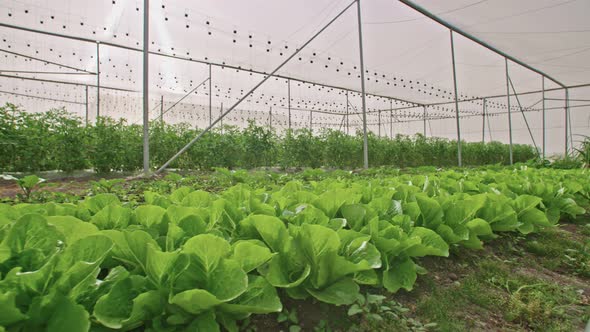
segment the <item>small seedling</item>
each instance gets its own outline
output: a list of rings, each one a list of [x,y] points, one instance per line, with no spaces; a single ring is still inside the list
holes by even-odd
[[[277,321],[279,323],[287,324],[289,329],[289,332],[300,332],[302,328],[298,325],[299,321],[297,315],[296,309],[294,308],[291,310],[284,308],[283,311],[278,314]]]
[[[163,179],[173,184],[173,187],[176,188],[180,185],[183,180],[183,176],[176,173],[168,173]]]
[[[231,170],[224,168],[214,167],[215,174],[218,178],[223,179],[233,185],[240,183],[245,183],[249,177],[249,174],[247,170],[239,169],[241,170]]]
[[[318,324],[318,325],[314,327],[314,332],[332,332],[332,330],[329,326],[328,322],[325,320],[321,320]]]
[[[257,330],[257,328],[253,323],[251,319],[251,317],[249,317],[240,322],[239,330],[241,331],[248,332],[256,332]]]
[[[400,328],[410,331],[427,331],[437,326],[436,323],[425,324],[411,317],[407,316],[409,309],[397,302],[392,300],[387,300],[386,296],[371,294],[365,296],[361,295],[357,298],[357,302],[350,307],[348,311],[348,316],[359,316],[361,320],[361,325],[367,324],[368,328],[377,329],[385,327],[391,328],[394,323],[396,328]]]
[[[45,179],[39,177],[35,175],[29,175],[19,179],[13,176],[9,175],[2,175],[1,177],[5,180],[15,180],[18,185],[22,191],[22,195],[26,201],[30,200],[31,195],[35,189],[43,186]]]
[[[107,180],[103,178],[98,181],[92,181],[91,183],[92,187],[92,191],[95,193],[113,193],[115,190],[120,188],[119,184],[125,181],[122,179],[115,179]]]
[[[360,295],[359,296],[356,303],[351,306],[348,311],[348,316],[360,315],[369,321],[383,321],[385,314],[391,314],[391,308],[382,302],[387,298],[381,295],[367,294],[366,296]]]

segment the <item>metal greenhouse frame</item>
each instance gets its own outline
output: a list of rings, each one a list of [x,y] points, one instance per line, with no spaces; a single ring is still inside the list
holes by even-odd
[[[590,84],[567,86],[546,73],[493,46],[487,42],[446,21],[410,0],[398,0],[402,3],[449,30],[450,57],[452,65],[453,100],[449,102],[425,103],[382,95],[367,93],[365,86],[365,72],[361,10],[361,0],[353,0],[310,38],[284,59],[281,63],[268,73],[251,69],[250,73],[262,75],[262,79],[230,106],[225,108],[221,107],[221,113],[217,118],[212,115],[212,66],[240,70],[245,70],[237,65],[202,60],[150,50],[149,0],[143,0],[143,47],[131,47],[126,45],[46,31],[0,22],[0,27],[24,31],[36,34],[57,37],[96,45],[96,72],[70,66],[57,62],[1,49],[1,52],[49,63],[76,71],[68,74],[96,76],[96,84],[84,84],[55,80],[15,76],[10,70],[1,70],[0,77],[80,86],[85,88],[85,103],[70,101],[85,106],[85,120],[88,124],[88,88],[96,88],[96,116],[101,115],[100,98],[101,89],[138,93],[142,93],[143,145],[143,170],[145,174],[150,174],[149,153],[149,65],[150,57],[163,57],[186,61],[208,66],[208,76],[165,111],[163,95],[158,105],[160,109],[159,118],[208,81],[209,99],[208,111],[209,115],[209,125],[175,154],[154,173],[160,173],[193,145],[206,133],[219,123],[271,77],[286,80],[288,124],[288,128],[292,129],[291,111],[296,109],[291,105],[291,86],[294,82],[312,84],[345,92],[346,96],[346,113],[334,113],[323,110],[309,110],[310,129],[313,125],[313,113],[323,113],[342,115],[338,128],[349,133],[349,115],[362,116],[363,147],[363,163],[365,168],[369,167],[367,131],[367,114],[377,112],[379,137],[383,125],[389,124],[389,135],[393,137],[394,110],[419,108],[423,110],[421,118],[416,120],[423,122],[423,135],[427,135],[427,121],[449,117],[433,117],[428,114],[430,108],[441,105],[453,104],[456,130],[458,166],[463,166],[461,139],[461,116],[482,116],[482,142],[486,141],[486,118],[489,135],[490,131],[489,113],[486,108],[490,99],[497,98],[506,98],[509,139],[510,163],[513,164],[513,136],[511,104],[515,100],[534,146],[540,157],[545,158],[546,144],[546,100],[556,100],[545,97],[547,91],[564,91],[563,107],[565,122],[565,142],[564,151],[567,156],[572,146],[569,90],[590,86]],[[280,70],[329,27],[354,7],[356,11],[360,69],[360,90],[308,81],[279,74]],[[454,40],[454,35],[459,35],[504,58],[506,91],[505,95],[492,95],[461,99],[457,87],[457,69]],[[142,91],[119,88],[101,84],[100,55],[102,45],[142,53]],[[519,96],[541,93],[542,121],[542,140],[540,148],[538,147],[525,113],[529,109],[521,104]],[[539,75],[541,79],[541,90],[517,92],[510,75],[510,63],[514,63]],[[482,113],[473,115],[460,115],[459,102],[482,101]],[[365,98],[369,95],[389,100],[389,108],[368,111]],[[361,109],[357,112],[349,101],[349,93],[359,93],[361,98]],[[545,89],[546,79],[556,84],[558,88]],[[393,101],[404,102],[407,106],[393,108]],[[273,107],[269,111],[269,124],[272,128]],[[382,123],[382,112],[390,118]],[[387,136],[387,130],[385,126],[383,132]]]

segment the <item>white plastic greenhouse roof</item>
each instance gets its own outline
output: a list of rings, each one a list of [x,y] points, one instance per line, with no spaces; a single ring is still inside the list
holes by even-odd
[[[302,45],[318,30],[351,4],[351,0],[250,0],[210,0],[188,1],[150,0],[150,60],[149,74],[151,119],[158,117],[162,98],[166,110],[189,92],[187,97],[165,114],[168,122],[187,121],[201,127],[209,123],[209,86],[211,82],[213,116],[232,104]],[[0,3],[0,56],[4,55],[0,71],[0,96],[35,111],[62,106],[83,117],[87,103],[93,118],[96,105],[97,40],[100,44],[100,114],[126,118],[130,122],[141,121],[143,1],[121,0],[81,1],[5,0]],[[510,98],[515,143],[532,144],[518,101],[523,108],[538,146],[542,137],[541,104],[542,72],[559,83],[545,78],[548,152],[563,151],[565,93],[560,87],[590,84],[588,57],[590,50],[590,0],[415,0],[410,3],[418,6],[529,67],[508,60],[510,80],[519,96]],[[369,130],[383,135],[424,132],[428,135],[456,138],[452,66],[449,29],[401,1],[385,0],[361,0]],[[321,127],[342,128],[348,108],[351,133],[360,128],[360,85],[358,27],[356,4],[352,6],[320,35],[224,120],[229,124],[243,125],[247,119],[268,122],[280,129],[288,125],[287,111],[290,103],[293,127]],[[486,138],[507,142],[507,87],[505,58],[458,33],[454,33],[458,94],[463,124],[462,139],[482,140],[481,116],[485,97],[489,120]],[[572,135],[590,134],[587,106],[590,88],[570,88]]]
[[[590,8],[590,2],[574,0],[546,0],[512,1],[508,0],[462,1],[445,1],[417,0],[416,3],[426,8],[448,22],[527,64],[544,72],[567,86],[588,83],[590,69],[587,65],[588,52],[590,52],[590,23],[587,18]]]

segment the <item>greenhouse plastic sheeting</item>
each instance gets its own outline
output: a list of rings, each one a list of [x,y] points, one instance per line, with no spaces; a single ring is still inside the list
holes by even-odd
[[[317,31],[352,2],[343,0],[264,1],[212,0],[190,1],[152,1],[150,5],[150,120],[164,112],[164,121],[172,123],[184,122],[203,127],[234,103],[311,37]],[[0,5],[0,54],[3,58],[0,79],[0,97],[34,112],[65,106],[72,113],[84,117],[87,108],[91,122],[96,116],[97,86],[97,48],[100,48],[100,114],[127,119],[131,123],[140,123],[142,115],[142,93],[143,1],[61,1],[5,0]],[[362,0],[362,12],[367,99],[367,129],[383,136],[420,133],[441,137],[456,138],[455,110],[449,29],[396,0]],[[223,124],[245,126],[248,119],[282,130],[288,127],[289,89],[292,128],[328,128],[344,130],[347,122],[351,135],[362,128],[357,10],[354,4],[339,18],[277,73],[225,118]],[[416,0],[416,4],[462,30],[568,86],[590,83],[586,61],[590,47],[590,22],[584,17],[590,10],[590,2],[581,0],[482,0]],[[462,101],[486,96],[486,122],[483,122],[483,99],[459,102],[463,139],[473,141],[485,139],[508,142],[508,108],[505,58],[458,34],[454,33],[458,96]],[[514,143],[533,144],[524,119],[525,115],[536,144],[540,146],[542,139],[541,93],[521,94],[542,89],[541,75],[508,60],[509,75],[518,97],[510,97]],[[564,90],[546,92],[547,153],[563,153],[565,141]],[[589,132],[587,100],[589,88],[570,89],[573,139]],[[545,89],[560,88],[555,82],[545,78]],[[212,92],[210,116],[209,88]],[[190,94],[170,110],[185,94]],[[208,63],[212,63],[210,80]]]

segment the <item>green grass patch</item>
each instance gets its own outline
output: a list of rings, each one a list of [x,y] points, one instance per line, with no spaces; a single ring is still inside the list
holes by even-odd
[[[491,329],[495,330],[514,329],[526,329],[550,331],[570,331],[577,330],[587,320],[588,310],[580,304],[581,296],[575,288],[544,280],[532,275],[515,271],[512,265],[499,260],[485,259],[475,265],[471,273],[446,288],[432,287],[432,292],[424,295],[418,300],[416,312],[421,319],[436,322],[441,331],[466,331],[476,329]],[[472,326],[473,322],[480,324]]]
[[[538,260],[541,265],[548,269],[555,271],[561,270],[590,279],[590,239],[583,236],[576,240],[569,232],[557,229],[548,229],[531,236],[524,242],[524,249],[528,252],[543,259]]]

